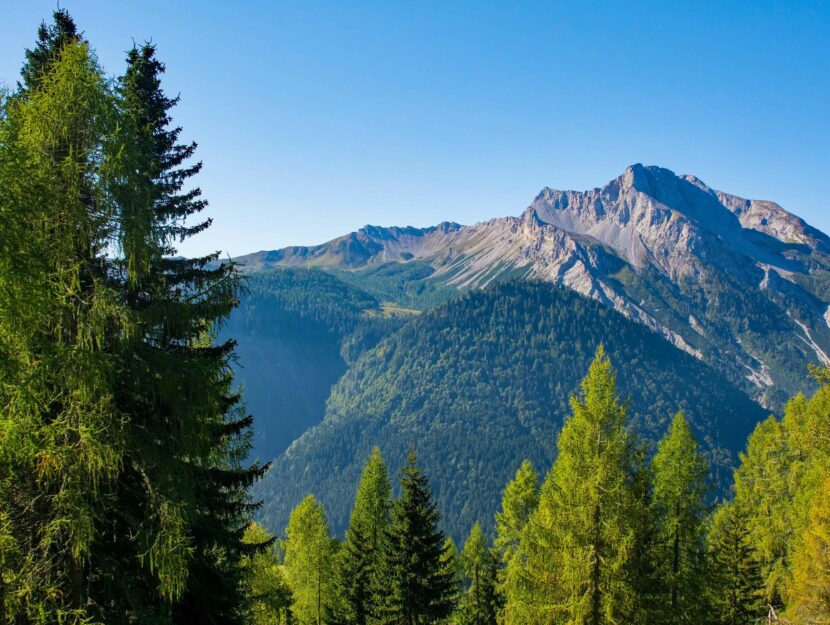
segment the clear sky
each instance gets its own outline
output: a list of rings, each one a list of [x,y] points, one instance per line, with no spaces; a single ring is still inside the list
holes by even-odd
[[[520,213],[543,186],[580,190],[603,185],[633,163],[655,164],[698,176],[716,188],[747,197],[774,200],[830,233],[830,2],[823,0],[630,1],[470,2],[293,2],[61,0],[94,46],[106,71],[121,73],[124,53],[133,41],[153,40],[167,66],[166,89],[183,97],[174,118],[199,145],[205,168],[200,178],[216,225],[181,250],[188,255],[218,249],[232,255],[296,244],[317,244],[367,224],[428,226],[444,220],[466,223]],[[37,25],[58,5],[52,0],[6,0],[0,22],[0,78],[13,85],[26,47],[32,45]]]

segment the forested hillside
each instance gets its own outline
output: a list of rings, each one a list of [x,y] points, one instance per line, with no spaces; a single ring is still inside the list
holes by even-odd
[[[465,296],[421,315],[357,360],[333,390],[323,423],[301,436],[275,463],[256,491],[266,502],[259,517],[273,531],[283,530],[290,510],[310,491],[325,504],[335,531],[344,529],[361,463],[373,446],[378,444],[394,471],[400,466],[409,444],[415,447],[434,484],[437,499],[445,515],[445,527],[456,538],[477,519],[490,520],[501,488],[523,459],[528,457],[541,469],[552,465],[556,436],[569,409],[568,400],[601,341],[618,366],[622,396],[629,398],[633,426],[653,441],[663,434],[672,414],[684,409],[712,461],[717,479],[725,480],[736,453],[765,411],[699,361],[675,348],[661,337],[595,301],[544,283],[511,282]]]
[[[332,386],[345,373],[347,366],[385,335],[398,328],[410,315],[384,310],[378,298],[323,271],[302,269],[280,269],[248,275],[240,304],[221,331],[220,337],[234,339],[237,343],[236,367],[238,378],[244,386],[248,410],[258,417],[252,453],[264,461],[274,458],[306,430],[320,421]]]

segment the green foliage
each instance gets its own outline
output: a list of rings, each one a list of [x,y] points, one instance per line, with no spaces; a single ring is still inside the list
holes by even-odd
[[[657,452],[652,462],[653,474],[653,490],[652,501],[653,513],[658,530],[655,542],[656,575],[663,583],[663,590],[658,599],[660,621],[680,625],[685,624],[692,625],[701,622],[703,606],[703,592],[702,583],[705,578],[705,530],[704,525],[707,509],[706,502],[708,466],[700,451],[694,435],[682,413],[678,413],[665,437],[660,441]]]
[[[763,613],[763,600],[760,592],[761,582],[760,568],[755,549],[750,540],[750,531],[746,518],[738,507],[728,502],[719,508],[713,520],[708,539],[710,559],[707,575],[710,589],[710,599],[713,610],[713,622],[722,625],[748,625],[756,623]]]
[[[572,415],[563,428],[558,440],[559,454],[542,487],[539,504],[523,532],[518,551],[511,560],[507,575],[518,579],[508,586],[516,591],[507,595],[508,623],[520,622],[526,617],[531,622],[554,621],[595,625],[626,622],[637,611],[639,599],[630,574],[636,548],[636,522],[641,516],[642,503],[632,488],[632,443],[626,427],[626,412],[617,395],[615,378],[604,349],[600,346],[583,382],[581,396],[571,398]]]
[[[321,625],[329,620],[334,611],[335,603],[334,587],[336,543],[330,536],[323,508],[310,494],[293,511],[286,529],[285,554],[284,562],[287,580],[293,596],[292,613],[298,625]]]
[[[170,128],[172,100],[165,97],[160,86],[161,66],[151,45],[129,52],[127,72],[117,84],[107,80],[67,13],[60,10],[53,26],[41,26],[37,46],[28,52],[18,92],[4,101],[0,122],[0,375],[0,558],[3,576],[0,590],[3,620],[17,623],[146,622],[197,622],[240,623],[244,616],[239,560],[246,548],[241,540],[253,508],[246,491],[261,469],[242,465],[250,420],[241,413],[239,395],[231,391],[233,343],[212,344],[212,333],[235,305],[238,280],[233,266],[209,268],[216,256],[188,260],[175,258],[175,243],[204,230],[209,221],[186,227],[185,220],[206,206],[197,189],[183,188],[201,166],[187,164],[196,146],[178,145],[179,128]]]
[[[503,565],[507,565],[518,547],[521,535],[524,528],[538,505],[539,495],[538,475],[529,460],[525,460],[517,471],[515,477],[505,488],[502,499],[502,510],[496,514],[495,520],[496,528],[496,537],[494,541],[494,549],[498,554]]]
[[[388,529],[383,572],[388,593],[382,611],[382,622],[397,625],[421,625],[438,621],[449,616],[454,608],[455,582],[452,563],[443,558],[445,537],[438,527],[440,515],[432,498],[427,479],[415,464],[415,453],[410,451],[407,464],[400,476],[401,496],[394,503],[392,511],[392,521]]]
[[[496,591],[497,583],[498,559],[489,547],[489,541],[480,524],[475,523],[463,548],[461,559],[465,574],[470,583],[459,604],[456,622],[460,625],[495,625],[500,607],[500,598]]]
[[[248,612],[246,621],[252,625],[287,625],[290,621],[290,609],[292,598],[280,561],[274,538],[258,525],[252,523],[247,529],[243,540],[246,545],[251,545],[256,549],[252,553],[244,555],[239,563],[244,574],[244,582]],[[261,545],[269,545],[264,550]]]
[[[375,448],[365,466],[358,488],[346,538],[341,548],[338,564],[337,586],[342,606],[339,621],[347,624],[360,625],[376,621],[380,616],[385,594],[385,581],[382,575],[387,532],[390,521],[391,497],[391,483],[379,450]]]
[[[417,440],[422,464],[429,470],[437,500],[445,514],[445,529],[458,540],[478,518],[489,532],[502,489],[523,459],[529,459],[538,467],[549,467],[555,456],[555,439],[568,410],[567,396],[579,385],[580,371],[586,371],[597,345],[604,340],[609,354],[626,366],[620,369],[620,391],[629,398],[632,427],[654,441],[664,434],[672,415],[681,408],[701,437],[704,452],[713,466],[714,480],[725,493],[733,453],[742,447],[753,426],[765,416],[763,410],[693,357],[680,352],[662,338],[595,301],[546,284],[512,282],[470,295],[418,316],[357,360],[332,390],[323,422],[303,435],[292,446],[291,455],[278,457],[255,493],[266,502],[258,519],[270,529],[283,526],[289,510],[310,490],[324,503],[336,531],[345,529],[362,461],[374,446],[379,446],[393,471],[399,468],[409,442]],[[322,473],[305,471],[305,466],[329,466],[337,469]]]

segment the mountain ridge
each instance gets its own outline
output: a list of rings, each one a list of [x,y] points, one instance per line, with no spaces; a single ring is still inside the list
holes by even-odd
[[[463,291],[514,278],[540,280],[564,286],[601,302],[664,336],[675,346],[721,370],[768,407],[778,405],[799,386],[806,365],[830,361],[830,238],[772,201],[746,199],[713,189],[693,175],[679,176],[664,168],[636,164],[602,187],[584,191],[541,190],[520,216],[500,217],[470,225],[446,222],[426,228],[368,226],[321,245],[260,252],[234,259],[250,271],[279,266],[308,267],[355,272],[390,263],[426,262],[435,270],[426,280]],[[784,345],[783,356],[769,346]]]

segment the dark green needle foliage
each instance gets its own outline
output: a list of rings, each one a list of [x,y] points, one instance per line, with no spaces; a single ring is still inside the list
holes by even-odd
[[[438,527],[440,515],[432,498],[427,478],[416,465],[414,451],[409,452],[407,463],[400,477],[401,497],[394,502],[392,513],[392,521],[387,534],[387,546],[384,571],[388,596],[382,612],[382,622],[392,625],[421,625],[438,621],[449,616],[453,610],[456,585],[452,568],[442,561],[445,537]]]

